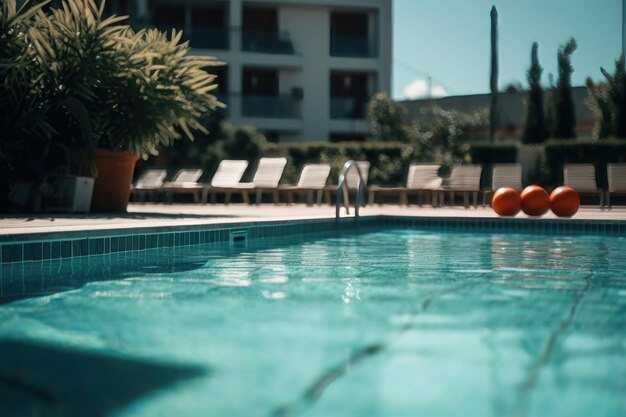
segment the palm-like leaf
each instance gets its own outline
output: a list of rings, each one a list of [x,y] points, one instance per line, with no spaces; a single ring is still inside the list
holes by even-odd
[[[46,148],[55,143],[68,147],[83,147],[90,149],[104,145],[120,150],[148,153],[183,136],[193,139],[193,130],[205,131],[200,119],[209,112],[222,104],[210,93],[215,87],[215,76],[208,74],[204,68],[219,64],[214,58],[188,56],[188,43],[181,43],[182,32],[172,31],[171,36],[156,30],[142,30],[136,33],[124,23],[125,16],[103,17],[104,3],[91,0],[64,0],[59,8],[43,12],[44,3],[36,5],[26,3],[19,9],[15,0],[4,0],[0,5],[0,115],[0,136],[9,138],[25,147]],[[5,143],[0,146],[0,156],[16,150]]]

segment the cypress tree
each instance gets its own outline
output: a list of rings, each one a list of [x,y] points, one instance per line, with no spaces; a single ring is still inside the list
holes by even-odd
[[[554,109],[554,124],[552,133],[554,138],[567,139],[576,137],[575,128],[576,122],[575,111],[571,89],[571,76],[573,72],[573,68],[571,62],[571,57],[577,46],[575,38],[571,38],[567,43],[559,48],[557,56],[558,64],[558,77],[553,99]]]
[[[603,83],[596,85],[589,77],[587,81],[588,93],[587,104],[594,113],[596,120],[596,124],[594,130],[594,137],[600,139],[610,137],[626,138],[626,69],[623,55],[615,62],[615,73],[611,74],[603,68],[600,70],[607,80]]]
[[[616,62],[615,74],[612,76],[608,72],[602,68],[602,74],[606,77],[609,102],[612,115],[612,131],[613,135],[619,138],[626,138],[626,71],[624,58],[623,54]]]
[[[548,132],[546,127],[544,111],[543,92],[540,82],[541,76],[543,70],[539,63],[537,55],[538,47],[537,41],[532,45],[531,56],[531,65],[527,72],[527,77],[529,85],[529,89],[528,100],[526,106],[526,117],[523,135],[522,139],[524,143],[542,143],[548,136]]]

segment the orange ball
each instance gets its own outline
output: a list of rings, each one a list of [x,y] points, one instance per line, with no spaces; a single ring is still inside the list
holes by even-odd
[[[507,187],[503,187],[496,190],[492,199],[492,208],[499,216],[514,216],[521,210],[521,198],[519,194],[515,189]]]
[[[521,194],[521,208],[524,213],[533,216],[539,216],[545,214],[550,208],[550,197],[546,190],[539,186],[535,185],[530,185],[523,190]]]
[[[550,208],[558,217],[571,217],[578,211],[580,204],[580,199],[578,193],[572,188],[565,186],[560,186],[554,189],[550,195]]]

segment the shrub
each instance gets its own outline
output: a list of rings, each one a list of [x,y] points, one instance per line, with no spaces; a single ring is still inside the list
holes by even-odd
[[[518,145],[514,143],[497,143],[484,142],[478,143],[470,144],[469,153],[472,163],[487,165],[491,165],[495,163],[511,163],[516,162],[517,159]]]
[[[491,183],[491,165],[498,163],[511,163],[516,162],[517,159],[518,145],[514,143],[500,143],[483,142],[479,143],[475,143],[470,145],[468,152],[472,163],[477,164],[481,164],[483,168],[483,173],[481,179],[482,187],[489,187]]]
[[[562,175],[562,168],[565,163],[595,163],[599,187],[606,187],[607,182],[606,177],[606,164],[613,162],[626,162],[626,140],[610,139],[601,141],[578,141],[574,140],[562,141],[550,141],[546,143],[544,150],[545,160],[545,164],[544,168],[547,176],[547,181],[553,184],[561,184],[563,180]]]
[[[44,165],[42,159],[50,159],[50,148],[86,148],[93,152],[96,146],[131,152],[152,153],[160,146],[166,146],[183,136],[193,139],[193,130],[206,131],[201,122],[203,116],[221,105],[210,92],[216,87],[215,76],[207,73],[204,68],[218,64],[213,58],[187,55],[188,44],[181,41],[182,33],[172,32],[170,36],[153,29],[135,32],[128,26],[119,23],[126,17],[103,17],[104,3],[97,4],[95,0],[64,0],[59,7],[46,9],[16,0],[6,0],[0,7],[0,116],[9,121],[0,125],[0,136],[23,146],[17,150],[23,155],[37,155],[39,166]],[[16,154],[16,148],[0,142],[1,162],[9,160],[8,154]]]
[[[344,163],[349,159],[360,160],[366,160],[371,163],[368,182],[373,184],[396,185],[405,183],[408,166],[414,158],[414,150],[412,146],[403,143],[393,142],[361,142],[321,143],[290,143],[270,146],[269,148],[275,153],[282,148],[289,161],[289,172],[294,173],[293,177],[283,176],[283,182],[293,182],[297,180],[297,173],[304,164],[324,162],[331,164],[331,182],[336,183],[340,171]]]

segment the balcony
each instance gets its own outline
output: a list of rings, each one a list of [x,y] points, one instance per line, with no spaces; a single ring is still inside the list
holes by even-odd
[[[370,45],[370,41],[367,36],[349,35],[331,34],[330,43],[330,55],[334,57],[370,58],[376,56],[376,50]]]
[[[194,27],[193,26],[186,37],[190,42],[190,46],[193,48],[217,50],[229,50],[229,29],[217,29]]]
[[[365,115],[366,99],[357,97],[331,97],[330,115],[331,119],[364,119]]]
[[[287,32],[259,31],[252,31],[242,30],[241,47],[242,51],[251,52],[289,55],[294,54],[294,48]]]
[[[242,112],[242,116],[247,117],[281,119],[302,119],[301,105],[301,101],[289,95],[271,96],[261,96],[245,95],[241,97]]]

